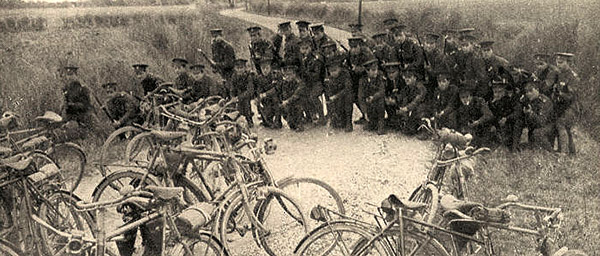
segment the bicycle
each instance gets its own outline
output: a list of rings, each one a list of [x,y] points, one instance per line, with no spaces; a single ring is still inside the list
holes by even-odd
[[[417,203],[391,197],[387,198],[378,208],[379,214],[372,214],[377,221],[377,225],[371,224],[344,216],[343,220],[331,221],[331,214],[340,215],[330,210],[319,206],[314,208],[312,217],[324,222],[321,226],[312,231],[297,247],[295,251],[298,255],[414,255],[444,255],[449,256],[470,255],[498,255],[493,246],[493,240],[488,229],[491,228],[527,234],[535,236],[538,242],[536,249],[545,256],[569,255],[586,255],[578,250],[570,250],[564,247],[558,251],[548,236],[550,230],[558,228],[562,219],[561,209],[535,206],[520,203],[513,199],[495,207],[486,207],[480,204],[456,199],[451,194],[442,198],[441,203],[444,213],[444,217],[449,220],[447,228],[422,221],[418,218],[418,211],[427,206],[423,203]],[[510,208],[528,211],[535,213],[536,225],[535,229],[510,225]],[[360,234],[362,235],[348,243],[349,239],[341,237],[343,233]],[[479,250],[467,251],[469,242],[481,245]],[[330,254],[336,247],[342,247],[340,254]],[[424,232],[421,225],[437,232]],[[333,241],[323,241],[328,235],[333,237]],[[442,235],[450,239],[439,240]],[[478,233],[484,234],[478,237],[474,235]]]
[[[60,177],[65,190],[72,193],[77,189],[85,173],[85,166],[87,162],[86,154],[80,146],[70,141],[63,131],[66,124],[60,116],[55,113],[47,110],[44,115],[36,117],[34,120],[41,123],[41,127],[13,131],[9,131],[8,127],[0,126],[4,132],[0,137],[0,142],[7,142],[10,147],[3,147],[0,151],[6,156],[33,150],[39,150],[45,153],[54,160],[61,170]],[[14,114],[10,114],[2,118],[4,123],[9,123],[11,119],[16,119],[20,117]],[[18,140],[14,137],[16,137],[24,134],[30,134]]]
[[[125,234],[146,224],[159,223],[158,232],[163,235],[160,240],[160,255],[180,255],[195,256],[221,255],[225,256],[229,255],[219,240],[208,232],[189,228],[179,224],[183,214],[176,209],[183,209],[180,199],[183,195],[184,189],[180,187],[169,187],[147,186],[142,190],[134,190],[114,200],[88,203],[78,201],[75,205],[77,211],[89,212],[97,211],[97,219],[99,228],[96,232],[96,238],[81,235],[79,230],[67,232],[56,229],[39,218],[33,217],[40,225],[68,241],[60,251],[66,253],[63,255],[95,255],[100,256],[105,254],[116,255],[115,253],[107,250],[107,243],[122,241]],[[134,205],[143,211],[141,218],[135,219],[108,232],[104,222],[109,218],[105,216],[105,212],[108,208],[121,207],[126,205]],[[202,226],[201,222],[196,224]]]
[[[72,205],[80,199],[68,191],[60,190],[60,186],[53,177],[59,175],[60,170],[50,157],[40,152],[25,152],[0,160],[0,169],[2,173],[0,177],[1,202],[3,226],[1,232],[2,236],[15,243],[19,250],[28,255],[50,255],[54,253],[55,245],[63,242],[40,229],[33,220],[33,215],[37,214],[57,230],[68,230],[74,228],[91,232],[94,226],[91,216],[72,213]]]
[[[0,253],[1,255],[10,256],[19,256],[23,255],[22,252],[11,243],[1,238],[0,239]]]

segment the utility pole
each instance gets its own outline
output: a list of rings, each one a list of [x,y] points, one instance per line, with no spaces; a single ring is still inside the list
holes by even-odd
[[[362,25],[362,4],[363,0],[359,0],[358,11],[358,19],[357,23],[360,25]]]

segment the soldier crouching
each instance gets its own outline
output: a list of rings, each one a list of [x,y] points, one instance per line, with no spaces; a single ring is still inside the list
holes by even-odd
[[[277,86],[283,79],[281,73],[272,69],[272,58],[264,58],[260,60],[261,74],[256,76],[255,83],[255,87],[258,95],[257,103],[257,107],[262,119],[262,125],[268,128],[279,129],[282,127],[281,117],[280,100],[277,93]]]
[[[329,74],[325,81],[325,95],[327,99],[327,106],[328,116],[332,127],[338,129],[343,129],[347,132],[352,132],[353,130],[352,116],[353,106],[352,79],[349,71],[343,67],[344,58],[340,57],[330,59],[327,63]]]
[[[287,122],[290,128],[291,129],[299,132],[304,130],[304,122],[305,122],[302,104],[302,97],[305,97],[306,91],[304,83],[298,78],[296,74],[298,67],[292,64],[284,67],[284,72],[283,81],[278,85],[279,96],[281,100],[282,116]]]
[[[385,121],[384,119],[385,115],[384,94],[387,81],[382,72],[379,72],[379,64],[377,59],[373,58],[362,65],[367,71],[367,76],[360,79],[358,91],[358,98],[359,104],[363,106],[362,109],[366,110],[368,122],[366,129],[371,131],[376,130],[379,135],[385,134]]]

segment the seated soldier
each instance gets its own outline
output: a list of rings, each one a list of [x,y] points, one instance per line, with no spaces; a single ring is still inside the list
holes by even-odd
[[[552,101],[546,96],[540,93],[536,86],[533,82],[529,82],[524,86],[525,96],[525,101],[523,109],[524,119],[525,125],[528,129],[530,144],[535,147],[545,149],[549,151],[553,150],[550,138],[553,138],[554,122],[554,107]]]
[[[395,100],[397,105],[396,110],[396,114],[400,117],[401,126],[400,128],[403,133],[407,135],[414,135],[418,132],[418,128],[421,123],[421,119],[424,115],[425,109],[423,105],[427,91],[420,78],[418,73],[419,69],[407,69],[402,75],[404,82],[404,86],[398,89],[398,96]]]
[[[134,68],[134,69],[136,77],[144,93],[144,96],[154,91],[160,84],[164,82],[165,81],[161,78],[147,71],[148,65],[146,64],[135,64],[131,66]]]
[[[110,82],[102,85],[103,89],[105,89],[107,96],[103,107],[111,120],[114,128],[117,129],[121,127],[132,125],[134,123],[139,124],[143,123],[140,111],[139,104],[140,104],[139,100],[130,94],[124,91],[117,91],[117,83]]]
[[[398,115],[396,111],[398,108],[396,99],[400,98],[399,92],[400,89],[405,87],[404,81],[400,73],[400,62],[389,62],[384,64],[383,65],[384,69],[387,76],[387,83],[386,85],[384,102],[387,115],[386,126],[392,129],[396,130],[400,130],[401,126],[401,122],[400,115]]]
[[[213,85],[214,81],[208,76],[206,74],[205,70],[205,66],[201,64],[198,64],[190,66],[191,75],[190,76],[191,86],[190,90],[186,91],[183,97],[186,103],[195,102],[202,98],[206,98],[206,97],[210,96],[210,89],[216,85]]]
[[[192,82],[187,69],[188,62],[186,59],[180,58],[173,58],[172,60],[172,64],[176,71],[176,77],[174,85],[174,88],[176,92],[180,92],[177,94],[183,94],[183,92],[190,89],[191,87],[191,82]]]
[[[459,107],[460,102],[458,95],[458,87],[451,83],[451,74],[446,70],[439,70],[435,72],[436,76],[437,86],[434,90],[432,96],[433,96],[428,105],[432,108],[430,114],[436,118],[439,127],[445,127],[453,129],[456,129],[456,115],[455,110]]]
[[[518,150],[518,148],[523,128],[522,119],[522,108],[517,99],[508,95],[507,91],[508,83],[502,80],[492,80],[493,90],[493,99],[489,102],[489,107],[494,117],[492,124],[496,134],[495,138],[496,142],[507,147],[512,151]]]
[[[281,100],[282,116],[287,122],[290,128],[295,131],[300,132],[304,130],[304,122],[305,124],[304,114],[301,102],[306,93],[306,89],[301,79],[296,75],[298,67],[295,65],[288,65],[284,67],[283,80],[278,86],[279,97]]]
[[[353,106],[352,81],[349,71],[343,67],[344,60],[341,55],[336,58],[329,59],[327,63],[327,67],[329,74],[325,81],[325,95],[327,99],[327,105],[328,117],[333,128],[339,129],[343,129],[347,132],[352,132],[353,130],[352,116]]]
[[[466,85],[460,88],[459,91],[460,104],[456,112],[458,130],[464,134],[469,133],[473,135],[472,145],[479,146],[485,145],[491,137],[490,132],[490,122],[494,117],[485,101],[481,98],[472,95],[473,86]]]
[[[385,115],[384,94],[387,81],[382,72],[379,72],[379,64],[377,59],[373,58],[362,65],[367,70],[367,76],[363,77],[359,80],[358,97],[359,104],[363,106],[362,109],[366,110],[367,117],[368,121],[366,129],[371,131],[376,130],[379,135],[383,135],[385,132],[385,121],[384,119]]]
[[[256,76],[255,82],[255,86],[258,96],[257,107],[262,119],[261,125],[262,125],[268,128],[279,129],[282,127],[281,117],[280,100],[277,93],[277,86],[282,80],[282,74],[278,71],[272,69],[272,58],[262,58],[260,61],[261,74]]]

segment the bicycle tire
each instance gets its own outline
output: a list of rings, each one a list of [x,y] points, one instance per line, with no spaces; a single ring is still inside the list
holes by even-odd
[[[281,190],[274,187],[260,187],[255,190],[262,190],[262,193],[266,193],[266,198],[273,197],[280,197],[288,202],[288,207],[294,207],[298,216],[294,216],[300,220],[294,228],[284,227],[277,230],[278,233],[272,232],[269,234],[261,234],[257,227],[252,228],[253,233],[252,236],[256,243],[266,252],[270,255],[278,255],[273,252],[277,251],[281,255],[291,255],[294,248],[298,240],[283,238],[283,239],[291,249],[288,252],[272,249],[276,246],[268,238],[274,235],[280,235],[280,232],[294,230],[302,233],[291,237],[299,238],[304,236],[308,231],[307,218],[300,209],[299,204],[293,199]],[[229,202],[223,214],[219,217],[217,225],[220,239],[228,251],[234,254],[237,254],[231,250],[230,243],[234,239],[228,239],[233,237],[236,232],[231,232],[231,224],[230,220],[238,218],[232,214],[241,212],[246,215],[245,220],[249,220],[250,216],[247,216],[247,212],[241,209],[243,196],[238,192]],[[260,210],[255,208],[251,213],[265,226],[267,226],[264,221],[261,221]],[[264,207],[269,205],[257,201],[257,205]],[[248,195],[256,195],[259,191],[250,191]],[[294,217],[286,220],[292,222],[298,222]],[[239,246],[235,249],[240,250],[251,249]],[[281,218],[275,223],[286,224]],[[251,198],[249,204],[259,199]],[[235,224],[240,226],[240,223]],[[252,243],[245,243],[246,245]],[[249,222],[247,225],[251,225]]]
[[[183,236],[183,240],[185,240],[180,242],[187,244],[190,248],[194,256],[228,256],[229,254],[221,242],[214,236],[208,232],[204,231],[201,231],[196,233]],[[170,248],[167,248],[165,255],[182,256],[188,256],[182,244],[178,243],[176,245]],[[204,247],[198,248],[195,246],[199,244],[206,244]]]
[[[111,170],[107,167],[118,161],[123,156],[118,153],[124,151],[119,149],[119,143],[123,135],[130,133],[138,134],[142,131],[141,129],[133,126],[126,126],[118,129],[112,132],[103,144],[101,150],[99,161],[99,168],[102,176],[107,176]],[[121,145],[122,147],[127,145]]]
[[[277,182],[277,187],[291,195],[297,195],[297,200],[301,205],[306,216],[309,216],[313,207],[320,205],[344,215],[345,213],[345,208],[342,199],[337,191],[327,183],[316,178],[304,177],[287,177]],[[328,199],[317,198],[324,195]],[[302,186],[302,184],[309,184],[309,187]],[[301,194],[306,192],[308,196]],[[294,191],[295,188],[301,191]]]
[[[69,192],[74,192],[78,187],[83,178],[85,171],[85,167],[87,162],[86,155],[79,145],[69,142],[55,145],[49,152],[49,156],[54,160],[61,171],[62,184],[66,187],[62,188]],[[67,156],[73,157],[72,159]]]
[[[439,205],[439,194],[438,189],[433,183],[429,183],[424,186],[420,186],[412,192],[409,198],[410,201],[419,202],[427,204],[426,210],[421,213],[424,221],[430,224],[432,224],[437,216],[437,212]]]
[[[366,243],[376,235],[377,228],[349,220],[341,220],[322,224],[313,230],[301,240],[295,249],[294,253],[299,256],[322,255],[351,255],[353,251],[365,246]],[[374,243],[372,251],[368,251],[369,254],[362,255],[393,255],[390,247],[382,243]],[[326,240],[331,235],[332,241]],[[343,232],[349,235],[342,237]],[[339,246],[339,253],[335,250]],[[346,241],[350,243],[345,245]],[[338,239],[339,236],[343,239]]]
[[[53,191],[51,194],[46,196],[48,202],[44,202],[39,206],[38,217],[53,227],[61,231],[69,232],[72,230],[77,230],[84,231],[85,236],[94,237],[94,230],[96,230],[95,219],[87,212],[78,212],[74,210],[74,204],[81,200],[68,191]],[[60,236],[55,236],[59,239],[54,239],[53,233],[48,231],[40,225],[37,224],[45,255],[56,255],[55,253],[67,245],[68,239]],[[64,211],[60,209],[63,205],[66,207]],[[58,214],[52,212],[58,210]],[[70,216],[73,220],[67,220]]]
[[[109,187],[117,191],[123,187],[126,183],[129,185],[139,185],[137,184],[129,184],[135,180],[140,180],[145,174],[145,172],[133,170],[126,170],[122,171],[114,172],[107,176],[97,185],[92,194],[92,202],[98,202],[100,198],[107,188]],[[148,174],[146,178],[146,185],[160,185],[161,183],[152,175]],[[132,180],[129,182],[125,182],[119,181],[119,187],[114,184],[116,180],[123,179],[128,178]]]
[[[24,255],[18,248],[11,243],[1,238],[0,239],[0,255],[7,256],[20,256]]]
[[[149,132],[143,132],[138,134],[131,139],[127,144],[124,156],[125,162],[128,164],[134,164],[135,166],[139,166],[139,168],[148,168],[150,163],[151,159],[147,159],[152,155],[152,149],[155,145],[153,135]],[[142,159],[144,158],[141,152],[144,147],[149,148],[145,156],[147,161],[147,165],[140,164]]]

